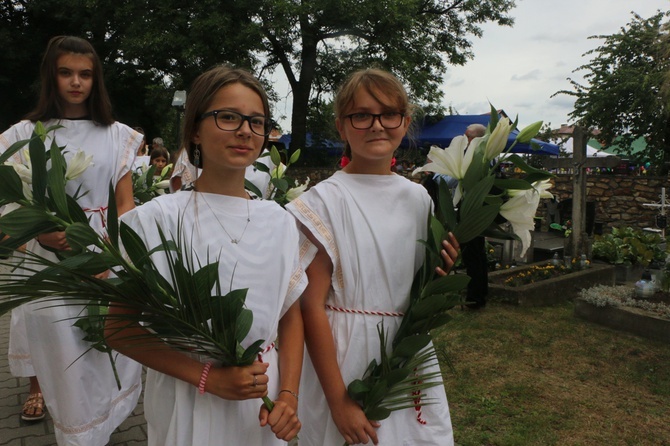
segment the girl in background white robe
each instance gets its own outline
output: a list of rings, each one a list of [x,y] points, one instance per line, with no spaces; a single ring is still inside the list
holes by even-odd
[[[50,301],[48,305],[37,302],[20,307],[12,313],[9,360],[12,371],[25,376],[36,375],[53,422],[57,443],[63,445],[102,446],[108,443],[111,434],[135,408],[141,391],[141,368],[138,363],[120,355],[115,358],[122,389],[118,389],[108,354],[89,349],[91,344],[82,340],[84,332],[72,325],[83,309],[72,305],[58,306],[59,301]],[[39,103],[26,119],[13,126],[0,136],[0,150],[4,151],[14,142],[30,138],[36,121],[43,121],[47,127],[57,124],[64,126],[48,134],[46,147],[50,147],[52,139],[65,148],[64,156],[69,161],[79,149],[93,157],[93,162],[80,177],[66,183],[67,194],[74,195],[78,188],[83,195],[77,202],[90,217],[91,224],[99,233],[104,233],[110,181],[115,187],[115,196],[119,215],[134,207],[130,169],[137,149],[142,140],[142,135],[128,127],[113,120],[110,103],[104,85],[100,60],[89,42],[76,37],[58,36],[50,40],[41,67],[42,90]],[[69,249],[64,232],[42,234],[27,244],[27,250],[56,260],[56,256],[39,245],[58,250]],[[21,150],[11,161],[29,165]]]
[[[390,74],[379,70],[365,70],[353,74],[340,90],[335,100],[337,128],[346,145],[345,154],[351,159],[344,169],[311,189],[287,206],[319,249],[308,271],[309,285],[302,298],[305,338],[309,356],[305,361],[301,389],[300,413],[304,425],[300,439],[300,446],[337,446],[372,442],[385,446],[404,445],[447,446],[453,444],[451,421],[444,386],[437,386],[423,391],[423,398],[432,399],[430,405],[396,411],[383,421],[368,420],[358,404],[347,395],[347,386],[351,381],[361,378],[372,358],[380,359],[378,325],[382,321],[390,343],[396,333],[409,302],[408,297],[414,275],[424,262],[424,248],[417,240],[426,239],[427,218],[431,210],[431,200],[423,187],[391,172],[392,155],[405,135],[410,122],[407,94],[398,80]],[[445,242],[443,256],[449,269],[456,257],[457,242],[451,236],[451,244]],[[425,372],[440,371],[435,362]]]

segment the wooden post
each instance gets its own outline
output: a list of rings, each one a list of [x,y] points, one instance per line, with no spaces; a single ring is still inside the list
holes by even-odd
[[[587,158],[587,148],[588,134],[583,128],[575,126],[573,132],[573,159],[564,159],[548,158],[543,161],[543,166],[548,169],[557,168],[563,168],[572,169],[573,178],[572,211],[572,225],[573,229],[570,238],[570,245],[565,248],[573,257],[578,257],[582,254],[589,254],[585,252],[586,232],[586,169],[597,167],[616,167],[620,162],[620,158],[613,156],[602,158]]]
[[[573,176],[572,224],[573,226],[572,237],[572,244],[571,249],[573,256],[578,257],[582,254],[583,241],[585,237],[586,197],[586,171],[584,167],[586,159],[586,152],[587,138],[583,128],[576,125],[573,132],[573,166],[574,164]]]

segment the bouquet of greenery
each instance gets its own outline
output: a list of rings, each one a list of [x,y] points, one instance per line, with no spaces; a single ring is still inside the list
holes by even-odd
[[[301,153],[300,149],[296,150],[289,158],[286,150],[279,150],[273,145],[267,154],[261,156],[270,156],[272,163],[274,167],[270,168],[266,164],[257,161],[254,165],[257,169],[270,175],[270,184],[267,199],[275,201],[283,207],[291,201],[301,195],[307,188],[309,184],[309,177],[305,183],[301,184],[296,180],[286,176],[287,169],[299,159]],[[259,189],[247,180],[245,183],[245,187],[259,197],[264,196]],[[287,159],[287,164],[282,163],[282,158]]]
[[[144,165],[133,171],[132,172],[133,194],[134,200],[136,205],[140,205],[147,202],[156,197],[164,194],[169,187],[170,175],[173,165],[169,164],[161,170],[160,174],[156,175],[156,166],[153,165],[149,166]]]
[[[453,195],[445,181],[439,183],[439,201],[436,214],[429,217],[427,240],[422,241],[425,247],[425,261],[415,276],[410,293],[409,305],[389,350],[388,341],[383,326],[378,327],[381,359],[370,363],[362,378],[349,383],[348,393],[355,400],[360,402],[367,417],[373,420],[384,420],[394,411],[432,403],[420,398],[421,390],[443,384],[438,373],[423,373],[427,366],[436,360],[435,350],[428,347],[431,340],[430,331],[447,323],[451,318],[448,311],[461,302],[459,292],[465,288],[470,278],[464,275],[450,275],[436,278],[435,269],[442,264],[440,254],[442,241],[452,231],[461,244],[483,234],[494,234],[500,237],[511,237],[495,223],[499,215],[509,221],[524,243],[526,239],[524,232],[533,227],[533,218],[541,195],[546,189],[550,173],[528,166],[517,154],[504,158],[527,174],[523,179],[500,179],[495,177],[496,163],[491,163],[503,152],[509,133],[517,125],[506,118],[498,120],[496,111],[492,108],[492,118],[485,135],[472,141],[470,150],[466,154],[467,138],[456,137],[448,149],[432,148],[428,156],[433,162],[416,171],[427,171],[445,174],[457,179],[459,183]],[[515,141],[527,142],[539,131],[542,122],[527,127],[520,132]]]
[[[45,129],[39,122],[31,139],[13,144],[0,158],[0,206],[19,206],[0,216],[0,230],[3,236],[0,247],[7,255],[13,256],[14,250],[40,233],[57,230],[65,232],[71,250],[61,252],[62,259],[54,261],[30,252],[24,254],[23,273],[3,274],[0,278],[0,315],[20,305],[40,299],[46,304],[80,305],[84,302],[101,310],[87,313],[86,322],[101,329],[105,316],[103,309],[111,305],[127,306],[138,313],[114,316],[123,321],[141,323],[151,331],[147,336],[153,339],[157,336],[173,348],[210,357],[221,362],[225,366],[249,365],[256,359],[264,340],[257,340],[245,348],[241,344],[251,328],[254,314],[245,307],[246,288],[223,293],[218,274],[218,262],[194,257],[181,246],[179,234],[160,234],[161,242],[159,246],[148,248],[130,227],[118,221],[113,188],[110,184],[106,237],[99,234],[90,226],[84,213],[73,198],[66,194],[63,173],[66,169],[60,148],[53,144],[47,153],[44,143],[46,134],[56,128]],[[32,198],[23,193],[20,176],[11,165],[1,165],[28,143],[32,170]],[[150,256],[159,252],[165,254],[171,274],[164,278]],[[113,277],[104,280],[96,275],[113,269]],[[273,405],[269,398],[263,399],[270,410]],[[47,169],[47,158],[51,159],[51,168]]]

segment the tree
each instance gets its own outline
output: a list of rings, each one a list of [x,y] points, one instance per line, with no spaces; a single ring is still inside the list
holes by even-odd
[[[313,122],[324,122],[322,111],[314,108],[330,102],[334,90],[348,73],[357,68],[375,65],[393,71],[408,87],[416,103],[439,104],[442,94],[439,89],[447,64],[463,64],[472,57],[470,36],[482,36],[481,24],[490,21],[510,27],[514,20],[505,14],[515,6],[514,0],[322,0],[303,1],[291,0],[202,1],[172,0],[86,0],[8,0],[0,8],[0,36],[6,37],[6,51],[0,57],[5,75],[0,75],[0,95],[5,102],[0,110],[0,123],[4,127],[14,122],[34,104],[34,99],[28,100],[28,92],[34,91],[39,59],[49,38],[54,35],[67,33],[89,37],[103,60],[107,84],[119,119],[131,125],[142,125],[150,137],[168,131],[174,132],[175,112],[170,106],[173,91],[187,89],[195,76],[214,65],[226,62],[251,69],[266,83],[273,98],[269,75],[279,68],[286,74],[293,97],[292,120],[292,143],[294,148],[304,147],[308,118]],[[18,115],[16,104],[28,107]]]
[[[162,135],[169,144],[176,140],[176,111],[170,107],[174,90],[187,89],[194,78],[211,66],[226,62],[252,69],[257,62],[253,55],[260,49],[260,38],[257,31],[252,39],[236,26],[249,27],[251,2],[236,2],[223,8],[220,1],[208,0],[193,2],[182,0],[116,0],[112,2],[101,0],[11,0],[0,3],[0,37],[5,45],[4,51],[0,52],[0,98],[0,128],[4,129],[18,120],[34,106],[38,95],[40,60],[49,39],[55,35],[70,34],[83,37],[91,41],[103,62],[106,82],[117,119],[132,126],[143,126],[149,138]]]
[[[566,94],[576,97],[574,109],[569,116],[583,127],[599,128],[600,137],[606,145],[616,141],[622,155],[630,156],[630,142],[643,136],[647,143],[647,154],[652,163],[663,172],[667,170],[665,166],[670,148],[670,103],[667,92],[662,93],[662,87],[670,68],[669,50],[670,46],[663,22],[670,14],[670,12],[659,12],[646,20],[633,12],[633,20],[615,34],[593,36],[589,38],[604,40],[603,44],[584,55],[596,55],[590,63],[579,67],[573,71],[586,70],[584,77],[589,85],[583,85],[569,78],[573,90],[563,90],[554,94]]]
[[[330,94],[349,72],[359,67],[377,66],[394,72],[407,85],[416,102],[438,103],[442,95],[439,88],[447,63],[462,64],[473,57],[467,35],[482,36],[482,31],[478,25],[491,20],[510,27],[514,20],[504,14],[516,5],[513,0],[483,0],[478,2],[461,0],[396,0],[390,1],[368,0],[319,0],[301,2],[288,0],[261,2],[255,21],[260,26],[267,55],[266,68],[281,67],[288,80],[293,96],[292,121],[292,148],[304,147],[308,108],[312,95]]]

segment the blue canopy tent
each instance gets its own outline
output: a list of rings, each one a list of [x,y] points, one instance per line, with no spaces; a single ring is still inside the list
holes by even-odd
[[[306,148],[325,150],[328,155],[337,156],[342,154],[344,147],[344,143],[340,141],[326,140],[317,141],[316,146],[311,133],[306,133]],[[291,134],[284,134],[275,142],[270,141],[270,145],[275,144],[283,144],[286,149],[288,149],[291,141]]]
[[[425,146],[436,145],[443,148],[448,147],[454,137],[464,134],[467,127],[471,124],[477,123],[487,126],[491,115],[485,114],[483,115],[451,115],[432,125],[425,127],[419,131],[415,137],[416,143],[421,146]],[[530,143],[517,143],[511,150],[512,153],[523,153],[549,155],[559,156],[559,149],[558,145],[553,144],[536,139],[531,141],[539,146],[539,150],[533,150]],[[513,130],[510,134],[506,148],[511,146],[519,132],[518,130]]]

